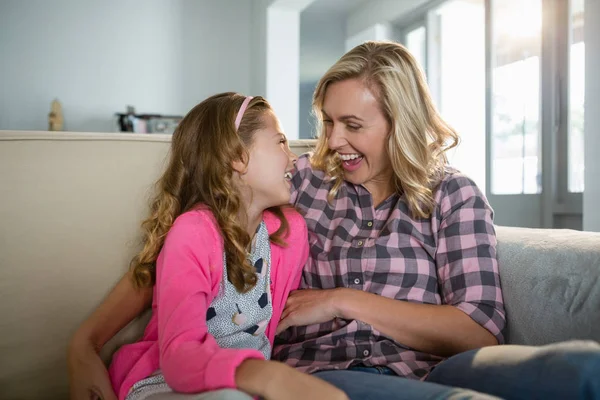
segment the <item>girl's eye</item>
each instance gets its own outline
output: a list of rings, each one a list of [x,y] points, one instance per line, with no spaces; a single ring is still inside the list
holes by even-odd
[[[360,130],[360,126],[354,125],[347,125],[348,129],[354,131],[358,130],[359,128]]]
[[[333,123],[331,120],[323,120],[323,123],[327,125],[329,125]]]
[[[280,144],[286,144],[287,143],[287,139],[282,139],[284,138],[280,139]]]

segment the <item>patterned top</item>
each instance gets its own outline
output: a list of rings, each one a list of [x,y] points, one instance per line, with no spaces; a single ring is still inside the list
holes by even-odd
[[[265,333],[268,324],[273,314],[270,285],[271,269],[271,249],[268,230],[264,220],[258,226],[252,251],[248,256],[249,261],[255,266],[258,277],[257,284],[249,291],[245,293],[239,293],[235,287],[228,279],[225,252],[223,256],[223,270],[220,294],[214,298],[209,307],[206,314],[208,332],[213,335],[220,348],[254,349],[261,351],[266,359],[270,359],[271,353],[271,345]],[[152,395],[172,392],[159,368],[151,376],[134,383],[127,395],[126,400],[140,400]]]
[[[493,222],[493,213],[485,197],[470,179],[450,168],[435,191],[436,207],[429,219],[412,218],[403,195],[393,194],[375,209],[371,195],[363,186],[344,182],[331,205],[326,199],[332,183],[324,173],[311,168],[308,155],[299,157],[293,179],[292,202],[305,216],[309,233],[310,256],[303,272],[301,288],[323,288],[347,287],[405,301],[429,304],[450,304],[461,310],[490,332],[502,343],[505,315],[496,256],[496,240]],[[442,358],[412,349],[395,341],[361,321],[336,319],[326,323],[291,328],[279,336],[274,347],[273,359],[284,360],[290,365],[308,373],[329,369],[346,369],[354,365],[387,366],[399,375],[422,380]]]
[[[271,357],[271,346],[265,332],[267,326],[272,316],[272,307],[270,287],[270,268],[271,260],[269,235],[265,223],[261,222],[257,230],[252,253],[249,255],[249,259],[256,269],[258,276],[257,284],[249,291],[245,293],[239,293],[235,287],[228,279],[225,254],[224,255],[222,287],[220,294],[212,302],[207,311],[207,325],[208,331],[222,348],[238,348],[255,349],[261,351],[267,360]]]

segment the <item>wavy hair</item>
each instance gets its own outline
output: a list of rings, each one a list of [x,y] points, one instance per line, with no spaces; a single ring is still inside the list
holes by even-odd
[[[360,79],[373,91],[390,126],[387,150],[394,173],[394,185],[397,192],[404,194],[410,211],[413,217],[426,218],[430,216],[435,206],[433,191],[442,178],[447,161],[445,152],[459,143],[459,137],[455,130],[444,121],[434,106],[424,75],[416,60],[405,47],[397,43],[369,41],[355,47],[339,59],[325,74],[318,83],[313,98],[313,111],[317,118],[317,131],[319,135],[316,148],[311,158],[311,164],[316,169],[322,170],[332,178],[334,183],[329,193],[329,202],[334,199],[342,183],[343,173],[340,160],[328,146],[326,132],[323,125],[322,109],[327,88],[332,83],[350,79]]]
[[[150,216],[142,222],[143,238],[143,248],[131,261],[132,277],[136,287],[148,287],[154,285],[156,261],[164,243],[167,233],[178,216],[202,204],[212,211],[223,237],[226,257],[228,278],[240,293],[251,289],[257,282],[255,269],[247,259],[252,239],[245,228],[244,207],[240,190],[234,174],[232,163],[238,160],[248,160],[248,151],[252,145],[254,133],[265,126],[265,116],[273,110],[263,97],[255,97],[250,101],[237,131],[234,125],[234,119],[245,97],[235,93],[221,93],[208,98],[196,106],[182,119],[173,135],[168,165],[155,187],[156,194],[150,204]],[[284,246],[283,236],[287,235],[288,225],[281,207],[274,207],[270,209],[280,221],[280,228],[270,236],[271,242]]]

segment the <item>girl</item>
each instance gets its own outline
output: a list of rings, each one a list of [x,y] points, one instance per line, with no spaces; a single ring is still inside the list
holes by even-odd
[[[290,177],[295,159],[289,150],[285,137],[269,104],[261,97],[245,97],[232,93],[224,93],[209,98],[192,109],[181,122],[173,136],[169,165],[158,183],[158,194],[152,203],[150,217],[144,221],[144,247],[132,262],[132,277],[138,289],[154,285],[153,315],[140,342],[122,347],[115,355],[109,371],[113,386],[120,399],[134,400],[165,398],[245,398],[249,395],[270,399],[292,398],[299,393],[310,398],[344,398],[342,392],[327,383],[269,359],[277,325],[290,290],[298,288],[302,268],[308,256],[307,229],[303,218],[292,208],[281,208],[290,201]],[[172,393],[196,393],[213,392],[192,396]]]

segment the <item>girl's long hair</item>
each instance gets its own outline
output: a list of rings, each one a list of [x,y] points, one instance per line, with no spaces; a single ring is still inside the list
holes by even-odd
[[[156,261],[164,243],[167,233],[178,216],[202,204],[212,211],[223,236],[227,265],[228,278],[239,292],[244,292],[256,285],[257,277],[254,268],[247,259],[251,239],[245,228],[245,221],[239,221],[244,209],[238,184],[234,180],[233,161],[248,159],[248,151],[253,142],[254,133],[265,126],[265,118],[273,109],[263,97],[254,97],[248,105],[238,130],[235,129],[234,121],[245,97],[235,93],[223,93],[208,98],[196,106],[183,118],[173,135],[169,161],[165,171],[156,184],[156,194],[150,203],[150,216],[142,222],[143,236],[143,249],[132,259],[131,266],[134,283],[137,287],[148,287],[154,285]],[[270,209],[280,221],[280,228],[269,237],[275,244],[284,245],[283,238],[287,233],[288,225],[280,206]]]

